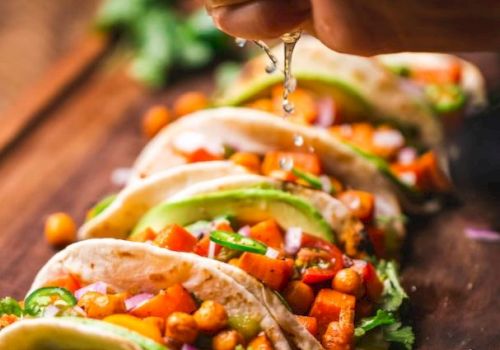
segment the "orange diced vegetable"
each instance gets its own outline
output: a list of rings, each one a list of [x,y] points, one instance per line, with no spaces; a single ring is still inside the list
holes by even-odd
[[[220,160],[224,159],[221,156],[212,154],[204,148],[200,148],[191,153],[186,156],[186,159],[188,163],[192,163],[210,161]]]
[[[161,317],[157,317],[151,316],[153,317],[147,317],[142,320],[158,328],[162,334],[164,333],[165,329],[165,319]]]
[[[327,328],[322,337],[322,343],[323,347],[327,350],[354,350],[353,340],[354,341],[354,324],[343,324],[342,322],[334,321],[329,324]]]
[[[251,102],[246,105],[247,107],[268,112],[274,112],[274,105],[272,100],[270,99],[262,98]]]
[[[45,228],[44,232],[47,242],[53,246],[59,247],[66,245],[75,241],[76,237],[76,225],[73,219],[69,215],[65,213],[59,212],[60,213],[55,213],[48,216],[45,222]]]
[[[294,105],[294,112],[291,114],[294,116],[298,116],[308,124],[312,124],[315,120],[317,116],[318,112],[315,100],[312,94],[306,90],[300,88],[296,88],[288,97],[289,101]],[[273,88],[272,93],[273,102],[276,113],[281,114],[283,113],[282,101],[283,97],[283,85],[278,85]]]
[[[100,319],[109,315],[117,313],[121,313],[125,312],[125,294],[119,294],[115,295],[111,294],[104,294],[90,291],[84,294],[78,301],[78,306],[82,308],[86,313],[87,317]]]
[[[235,152],[229,159],[236,164],[240,165],[244,167],[253,172],[258,173],[260,172],[261,164],[260,157],[256,154],[248,152]]]
[[[281,230],[276,221],[272,219],[268,219],[257,224],[251,227],[250,232],[250,237],[263,243],[281,252],[284,248],[283,234]]]
[[[240,268],[256,278],[271,288],[277,290],[283,289],[290,279],[292,272],[293,263],[290,259],[285,260],[281,259],[273,259],[263,255],[246,252],[240,257],[239,266]]]
[[[305,316],[296,315],[297,320],[314,336],[317,336],[318,328],[317,320],[315,317]]]
[[[165,106],[157,105],[159,106],[154,106],[148,109],[142,118],[142,126],[143,134],[149,138],[153,137],[164,127],[170,122],[171,118],[170,111]]]
[[[209,235],[205,235],[204,237],[197,242],[193,249],[193,253],[194,253],[201,256],[207,257],[209,253],[210,239]],[[222,247],[219,245],[214,243],[215,245],[214,255],[216,255],[221,251]]]
[[[350,209],[354,216],[355,216],[365,223],[370,222],[373,218],[375,206],[375,200],[373,194],[364,191],[354,190],[348,190],[339,194],[338,199],[341,201]]]
[[[73,276],[73,275],[69,274],[68,275],[58,278],[55,279],[48,282],[43,286],[45,287],[61,287],[66,289],[72,293],[81,288],[80,282]]]
[[[346,294],[330,289],[321,289],[316,298],[310,311],[309,316],[316,317],[320,333],[321,335],[330,322],[337,321],[339,320],[340,313],[342,309],[350,309],[354,310],[356,301],[354,296]]]
[[[4,314],[0,316],[0,330],[12,324],[18,320],[19,318],[18,316],[11,314]]]
[[[175,100],[173,108],[176,116],[179,117],[206,108],[208,105],[208,100],[205,94],[198,92],[188,92],[181,95]]]
[[[460,62],[456,61],[450,64],[446,67],[440,68],[427,68],[413,69],[410,73],[410,77],[414,80],[424,84],[455,84],[460,82],[462,73],[461,70],[461,66]]]
[[[188,231],[182,227],[176,224],[169,224],[159,232],[153,242],[155,245],[172,250],[177,251],[187,252],[191,252],[197,243],[197,239]]]
[[[308,285],[303,282],[299,281],[291,281],[286,287],[282,293],[284,298],[287,302],[295,314],[307,314],[314,300],[314,292],[312,288]]]
[[[383,283],[381,282],[374,267],[371,263],[367,263],[363,271],[363,277],[366,289],[366,293],[370,300],[374,302],[378,302],[382,294],[384,287]]]
[[[274,348],[272,344],[266,336],[265,334],[261,333],[250,341],[247,347],[247,349],[256,350],[273,350]]]
[[[320,175],[322,171],[321,163],[319,158],[316,154],[312,153],[298,152],[289,152],[271,151],[266,153],[262,166],[262,171],[263,175],[269,176],[274,171],[281,171],[280,162],[281,159],[292,158],[294,167],[300,170],[310,173],[314,175]]]
[[[187,313],[191,313],[196,310],[196,304],[192,297],[179,283],[161,291],[155,296],[134,308],[130,313],[135,316],[142,318],[153,316],[167,318],[171,313],[179,311]]]
[[[130,236],[129,240],[137,242],[141,242],[154,241],[157,235],[155,231],[148,227],[144,230],[132,236]]]
[[[157,327],[149,322],[145,322],[139,318],[126,314],[114,314],[103,319],[103,321],[117,325],[128,329],[136,332],[155,341],[159,343],[163,343],[162,335]]]

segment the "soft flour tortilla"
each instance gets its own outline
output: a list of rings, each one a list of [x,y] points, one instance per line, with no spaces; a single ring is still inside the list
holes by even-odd
[[[298,42],[293,53],[292,71],[300,86],[333,96],[334,100],[341,106],[343,118],[353,121],[370,119],[375,122],[392,122],[403,129],[416,130],[420,140],[428,149],[439,145],[442,139],[441,126],[424,98],[408,91],[405,82],[374,59],[339,53],[333,51],[311,36],[304,36]],[[244,65],[240,74],[224,91],[219,92],[215,102],[219,106],[234,106],[241,105],[267,92],[270,88],[283,80],[283,73],[279,70],[272,74],[265,73],[265,68],[269,61],[268,57],[262,54]],[[279,58],[283,57],[283,45],[279,45],[273,49],[273,53]]]
[[[462,68],[462,72],[460,84],[461,87],[468,97],[467,104],[467,109],[474,110],[484,108],[487,104],[485,81],[479,69],[471,63],[453,55],[434,53],[400,53],[396,54],[387,54],[376,56],[374,58],[387,67],[408,67],[409,69],[436,68],[445,67],[454,62],[459,62]]]
[[[80,242],[72,245],[57,254],[39,271],[30,290],[34,290],[43,286],[50,281],[64,275],[71,274],[88,284],[103,280],[119,290],[156,293],[175,284],[180,283],[189,291],[202,300],[213,300],[224,305],[229,316],[245,315],[252,315],[260,318],[261,327],[276,349],[292,349],[275,320],[261,302],[243,286],[238,285],[233,279],[219,270],[216,266],[221,263],[207,259],[202,259],[193,254],[176,252],[146,244],[110,239],[97,239]],[[305,345],[304,349],[318,348],[314,344],[320,345],[311,335],[310,344]]]
[[[91,325],[82,323],[72,318],[62,317],[60,318],[50,318],[28,319],[17,322],[7,327],[0,332],[0,349],[11,350],[98,350],[102,349],[111,350],[167,350],[167,348],[134,332],[99,321],[92,320]],[[139,339],[139,341],[133,341],[131,337]],[[142,346],[138,343],[143,342]]]
[[[143,214],[156,205],[168,199],[177,192],[193,184],[203,181],[246,172],[244,168],[227,161],[215,161],[211,162],[188,164],[171,168],[130,185],[120,192],[110,205],[101,213],[84,224],[79,230],[78,237],[82,239],[104,237],[125,238]]]
[[[372,192],[376,197],[376,205],[392,213],[401,212],[395,193],[408,208],[414,208],[412,198],[408,196],[407,188],[393,179],[385,172],[379,171],[378,164],[358,154],[350,147],[333,137],[326,131],[293,124],[271,114],[251,109],[228,107],[201,111],[184,117],[162,130],[143,150],[135,162],[130,182],[132,184],[163,170],[186,163],[186,159],[175,150],[175,146],[179,139],[194,137],[205,145],[228,145],[240,151],[255,152],[261,154],[271,150],[290,151],[298,151],[293,141],[293,136],[298,134],[303,137],[305,146],[314,148],[323,165],[325,173],[336,177],[349,187]]]

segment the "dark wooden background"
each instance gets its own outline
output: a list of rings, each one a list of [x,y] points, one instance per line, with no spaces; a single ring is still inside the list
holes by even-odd
[[[0,4],[0,13],[10,15],[0,17],[0,144],[0,295],[23,296],[37,270],[54,252],[43,240],[43,220],[53,211],[67,211],[81,222],[87,209],[101,196],[115,190],[110,180],[111,173],[118,167],[128,167],[146,142],[140,132],[140,114],[152,103],[169,103],[181,92],[192,89],[201,89],[209,93],[212,84],[210,70],[184,77],[160,92],[150,92],[126,77],[127,62],[120,54],[106,49],[108,43],[99,39],[85,39],[87,25],[96,1],[59,0],[55,1],[3,0]],[[477,198],[449,207],[435,217],[413,218],[403,261],[403,282],[411,298],[419,349],[500,349],[500,274],[500,245],[475,242],[464,237],[463,229],[468,226],[488,226],[497,219],[500,205],[496,200],[487,202],[484,198]],[[490,82],[500,81],[498,57],[490,55],[474,56],[486,71]],[[63,87],[64,94],[47,94],[60,76],[76,77],[79,69],[86,71],[75,84],[67,84],[64,78],[55,87]],[[55,76],[43,74],[58,56],[69,50],[71,54],[55,65],[66,69],[51,69]],[[25,94],[18,94],[33,82],[42,76],[42,82]],[[6,142],[2,144],[1,135],[12,125],[16,125]],[[23,28],[15,28],[15,18],[23,18]],[[13,120],[20,113],[27,123]],[[46,96],[39,102],[33,93]],[[37,52],[40,47],[48,47],[44,54]],[[73,20],[66,19],[66,15],[75,16]],[[62,35],[61,28],[68,28]]]

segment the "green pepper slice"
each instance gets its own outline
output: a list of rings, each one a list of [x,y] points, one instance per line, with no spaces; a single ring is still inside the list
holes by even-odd
[[[236,250],[243,251],[265,255],[268,247],[264,244],[251,238],[245,237],[236,233],[232,233],[224,231],[212,231],[210,234],[210,240],[224,247]]]
[[[32,292],[25,300],[25,310],[29,315],[36,316],[40,316],[44,309],[52,303],[52,297],[57,296],[61,300],[66,303],[69,308],[77,304],[77,300],[73,294],[65,288],[57,287],[42,287]]]
[[[309,184],[310,184],[312,188],[316,189],[321,190],[323,187],[322,183],[320,179],[314,175],[307,172],[302,171],[294,167],[293,166],[292,171],[293,175],[305,181]]]
[[[425,95],[430,101],[435,111],[440,114],[444,114],[456,111],[462,108],[466,102],[466,98],[465,94],[460,86],[453,84],[433,84],[425,87]]]

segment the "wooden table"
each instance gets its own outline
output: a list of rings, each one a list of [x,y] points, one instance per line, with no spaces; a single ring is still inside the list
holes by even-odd
[[[81,222],[87,209],[101,196],[116,190],[109,180],[113,170],[119,167],[128,167],[146,142],[140,132],[140,114],[147,106],[155,102],[169,103],[180,92],[191,89],[211,90],[211,73],[207,72],[186,77],[159,93],[149,92],[129,79],[125,74],[126,63],[118,56],[107,53],[71,88],[66,87],[64,95],[54,94],[56,103],[37,110],[37,119],[21,125],[0,156],[0,222],[2,230],[0,237],[0,294],[22,297],[37,270],[54,252],[45,242],[42,234],[44,217],[55,211],[67,211]],[[486,223],[498,213],[499,203],[481,204],[478,199],[466,205],[449,207],[436,217],[413,218],[404,261],[403,282],[411,297],[419,349],[496,349],[500,344],[500,285],[499,281],[500,245],[480,243],[466,239],[462,230],[469,224],[479,225]],[[104,51],[96,50],[95,55],[100,57]]]

